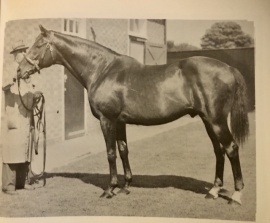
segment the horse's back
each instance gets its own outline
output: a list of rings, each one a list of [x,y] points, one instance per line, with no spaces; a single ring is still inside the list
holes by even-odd
[[[121,121],[132,124],[152,125],[166,123],[187,114],[192,110],[198,113],[201,112],[207,114],[216,114],[220,112],[228,113],[228,111],[221,111],[223,102],[226,108],[230,107],[231,99],[233,95],[234,79],[232,72],[231,67],[217,60],[204,57],[193,57],[181,60],[179,62],[166,65],[145,65],[141,64],[132,58],[123,56],[118,58],[108,71],[97,90],[97,98],[99,98],[97,107],[102,109],[109,115]]]

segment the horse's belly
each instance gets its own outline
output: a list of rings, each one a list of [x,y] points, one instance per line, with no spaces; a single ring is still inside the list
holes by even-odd
[[[164,100],[161,99],[157,101],[138,101],[133,103],[128,106],[125,106],[119,116],[119,120],[129,124],[148,125],[153,125],[164,124],[176,120],[182,116],[187,114],[189,107],[187,103],[183,100],[178,99],[174,98],[168,99]]]
[[[124,100],[123,108],[119,118],[127,123],[133,124],[150,125],[163,124],[174,120],[186,114],[187,114],[187,110],[191,107],[189,92],[186,87],[180,73],[178,72],[170,77],[154,84],[145,86],[142,84],[140,91],[135,91],[135,87],[129,91]]]

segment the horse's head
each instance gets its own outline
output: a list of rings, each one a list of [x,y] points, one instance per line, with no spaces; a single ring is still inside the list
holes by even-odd
[[[39,73],[39,71],[43,68],[48,67],[55,63],[55,57],[56,55],[54,51],[55,51],[52,40],[54,35],[55,34],[51,31],[46,30],[43,26],[39,26],[41,33],[38,37],[37,37],[35,42],[28,52],[25,54],[24,58],[20,63],[17,70],[17,74],[19,79],[25,79],[29,78],[29,76],[37,72]]]

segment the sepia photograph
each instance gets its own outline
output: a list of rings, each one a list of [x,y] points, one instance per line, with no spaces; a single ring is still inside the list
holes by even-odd
[[[58,16],[40,16],[1,19],[2,40],[1,113],[0,173],[1,177],[0,217],[6,219],[25,219],[49,217],[91,217],[124,217],[139,219],[153,218],[161,221],[170,219],[178,221],[182,219],[239,221],[258,222],[258,163],[257,138],[259,130],[257,92],[257,50],[261,45],[257,38],[257,23],[255,19],[242,17],[236,18],[173,18],[169,16],[102,16],[85,16],[63,13]],[[1,17],[4,9],[1,4]]]

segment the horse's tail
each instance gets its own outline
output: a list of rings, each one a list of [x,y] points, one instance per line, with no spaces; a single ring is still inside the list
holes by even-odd
[[[249,131],[249,126],[247,102],[247,91],[245,81],[243,77],[240,72],[236,69],[234,69],[233,72],[236,81],[236,85],[234,98],[233,103],[231,110],[231,128],[232,134],[234,138],[239,144],[243,144],[248,137]]]

